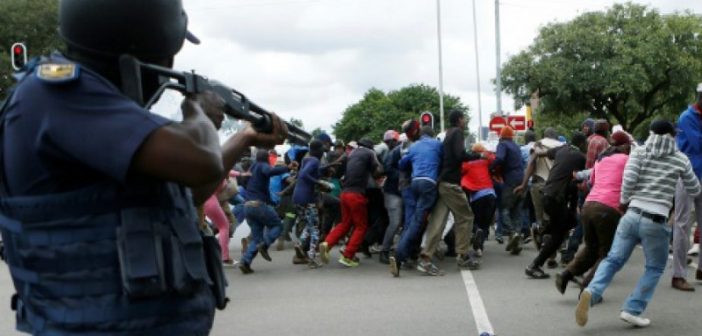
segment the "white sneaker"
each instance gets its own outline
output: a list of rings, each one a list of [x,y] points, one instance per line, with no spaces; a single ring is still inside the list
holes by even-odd
[[[237,260],[231,260],[227,261],[223,261],[222,264],[224,268],[230,268],[237,267],[239,263]]]
[[[642,327],[646,327],[650,325],[650,320],[639,316],[633,315],[623,310],[620,314],[620,319],[634,326],[644,328]]]
[[[369,252],[372,254],[377,254],[381,252],[382,250],[382,246],[378,245],[379,244],[375,244],[370,247],[369,248]]]
[[[688,256],[696,256],[699,254],[700,250],[700,245],[696,243],[692,247],[687,253]]]

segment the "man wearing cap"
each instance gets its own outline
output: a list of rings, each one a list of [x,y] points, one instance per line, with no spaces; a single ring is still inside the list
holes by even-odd
[[[432,258],[437,249],[445,227],[449,211],[454,215],[454,226],[456,241],[457,262],[459,266],[474,269],[479,268],[479,262],[470,247],[474,217],[467,198],[460,185],[462,162],[476,160],[482,158],[481,154],[467,153],[465,149],[464,134],[466,126],[464,112],[455,109],[449,113],[449,123],[451,127],[447,129],[445,138],[443,142],[443,155],[438,186],[438,199],[429,219],[429,223],[426,230],[426,241],[425,246],[421,253],[421,260],[417,268],[425,274],[436,275],[438,267],[432,263]],[[483,240],[479,237],[476,242]]]
[[[673,227],[673,270],[672,287],[684,291],[695,291],[687,282],[687,255],[691,227],[693,223],[692,212],[694,208],[695,220],[698,226],[702,225],[702,196],[692,198],[685,191],[682,181],[678,181],[675,193],[675,223]],[[676,137],[677,145],[681,152],[687,156],[698,179],[702,176],[702,82],[697,87],[697,102],[689,106],[687,110],[682,113],[678,121],[678,133]],[[702,252],[699,258],[695,279],[702,282]]]
[[[619,222],[613,243],[607,257],[599,264],[593,279],[588,286],[581,294],[575,314],[577,324],[583,326],[587,323],[590,306],[600,302],[603,294],[615,275],[624,265],[637,245],[641,244],[645,258],[645,269],[635,288],[621,308],[620,319],[635,326],[644,327],[650,325],[650,320],[641,316],[652,298],[659,280],[666,267],[671,229],[667,224],[668,215],[673,203],[676,183],[680,180],[686,192],[693,198],[700,194],[700,183],[687,156],[676,149],[674,125],[664,120],[656,120],[650,126],[651,133],[644,146],[638,147],[632,151],[625,168],[620,200],[620,209],[627,209],[624,215]]]
[[[513,255],[517,255],[522,251],[521,242],[521,229],[522,225],[521,210],[523,197],[519,194],[514,192],[515,187],[519,186],[523,180],[524,172],[520,147],[513,141],[514,133],[512,127],[506,126],[501,129],[500,136],[500,140],[497,146],[495,159],[490,166],[491,171],[495,171],[499,167],[501,170],[504,181],[502,189],[500,204],[500,209],[503,222],[503,233],[511,233],[509,242],[506,247],[506,251],[510,252]]]
[[[391,147],[383,162],[384,171],[386,175],[386,179],[383,186],[384,200],[384,204],[388,217],[388,226],[385,230],[379,255],[379,260],[381,263],[388,264],[390,251],[396,234],[402,224],[403,204],[400,187],[400,175],[402,174],[399,168],[399,162],[401,158],[401,152],[405,144],[401,142],[398,144],[399,134],[397,134],[397,139],[387,144]],[[394,139],[396,134],[388,134],[388,132],[398,133],[394,131],[387,131],[385,138]],[[407,128],[411,121],[408,121],[403,124],[403,129]],[[406,186],[406,178],[403,182],[403,187]]]
[[[222,272],[207,272],[221,266],[218,243],[198,232],[195,208],[211,196],[248,146],[272,147],[286,138],[287,130],[277,115],[272,117],[273,134],[259,134],[248,126],[221,145],[215,128],[223,122],[223,101],[211,92],[187,97],[182,103],[183,122],[175,122],[154,114],[119,90],[122,78],[119,66],[120,55],[129,54],[146,63],[170,66],[185,40],[197,41],[187,30],[187,16],[179,0],[63,0],[59,2],[60,35],[67,45],[65,55],[54,54],[23,70],[25,75],[0,110],[0,213],[0,223],[10,274],[17,292],[13,299],[18,331],[40,335],[207,335],[212,327],[215,305],[223,309],[224,301],[222,286],[211,286],[213,280],[223,281]],[[159,77],[144,72],[142,79],[143,95],[149,98],[155,94]],[[215,265],[210,258],[216,253]]]
[[[384,162],[386,157],[390,150],[394,148],[398,142],[399,138],[399,133],[394,130],[388,130],[384,133],[382,142],[374,146],[374,150],[376,153],[380,162]]]

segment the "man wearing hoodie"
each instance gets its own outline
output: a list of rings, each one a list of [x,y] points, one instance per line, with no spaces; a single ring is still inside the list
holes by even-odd
[[[671,230],[667,224],[667,217],[672,206],[676,183],[681,179],[686,192],[692,197],[698,196],[701,190],[699,181],[687,156],[676,149],[674,127],[669,121],[657,120],[650,125],[651,133],[644,146],[634,149],[626,165],[620,199],[620,208],[624,209],[628,208],[618,225],[613,244],[607,256],[599,265],[593,279],[580,296],[575,315],[577,324],[583,326],[587,323],[590,306],[600,302],[603,294],[617,272],[624,266],[637,244],[641,243],[645,257],[645,270],[634,290],[621,308],[620,318],[626,322],[639,327],[650,326],[650,320],[641,316],[645,310],[654,293],[658,282],[665,269],[668,257],[668,249]]]
[[[673,227],[673,270],[672,287],[684,291],[694,291],[694,287],[690,286],[686,280],[687,274],[687,255],[690,233],[693,222],[691,217],[692,209],[694,209],[698,226],[702,224],[702,195],[691,199],[685,191],[684,186],[679,180],[675,194],[675,223]],[[698,179],[702,176],[702,82],[697,87],[697,101],[681,114],[678,123],[679,131],[676,138],[678,147],[688,158]],[[696,280],[702,280],[702,255],[699,254],[698,268],[696,272]]]

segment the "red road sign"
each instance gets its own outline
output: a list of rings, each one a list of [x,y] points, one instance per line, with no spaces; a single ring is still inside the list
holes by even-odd
[[[518,116],[508,116],[507,120],[507,124],[511,127],[516,131],[522,131],[526,130],[526,120],[525,116],[521,116],[517,115]]]
[[[507,121],[502,117],[495,117],[490,120],[489,125],[489,129],[492,131],[498,132],[499,133],[502,128],[507,125]]]
[[[528,120],[527,123],[527,128],[533,128],[534,126],[534,121],[532,120]]]

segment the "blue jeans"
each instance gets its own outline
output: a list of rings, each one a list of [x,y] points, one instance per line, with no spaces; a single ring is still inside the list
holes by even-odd
[[[422,228],[423,220],[427,213],[431,211],[436,201],[437,195],[437,185],[428,180],[420,179],[413,179],[411,185],[411,190],[413,195],[416,200],[416,204],[413,209],[407,209],[412,216],[409,223],[405,225],[405,229],[398,244],[395,255],[398,261],[403,262],[407,259],[411,251],[415,249],[419,246],[423,232]]]
[[[502,223],[501,232],[503,234],[520,234],[522,231],[522,218],[521,218],[523,203],[523,195],[518,195],[513,192],[514,186],[503,184],[502,189],[499,209],[501,214]]]
[[[671,230],[666,223],[657,223],[630,210],[620,219],[612,246],[607,256],[599,265],[593,279],[587,288],[592,294],[592,303],[599,302],[604,292],[616,273],[623,267],[637,244],[641,243],[645,257],[645,270],[634,290],[626,300],[621,309],[633,315],[640,315],[646,308],[653,295],[658,282],[665,269],[668,258],[668,249]]]
[[[266,248],[272,244],[280,235],[282,231],[282,222],[275,211],[271,206],[262,204],[258,206],[245,206],[246,220],[251,229],[251,233],[252,239],[249,243],[247,250],[240,260],[244,263],[250,265],[258,252],[257,244],[263,243]]]
[[[385,193],[384,198],[385,207],[387,210],[389,220],[389,224],[384,235],[382,249],[385,252],[389,252],[393,243],[393,240],[402,223],[403,209],[403,202],[402,197],[392,193]]]

